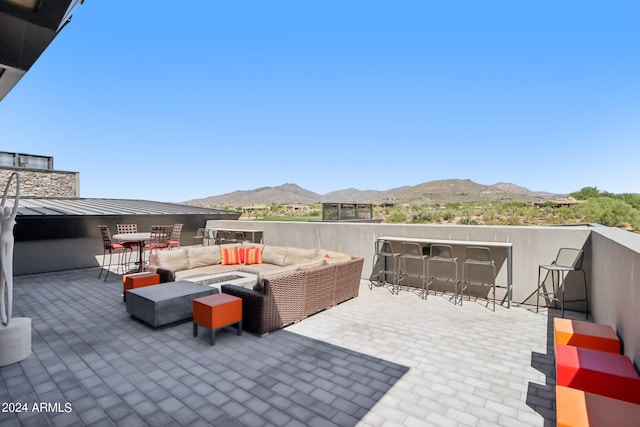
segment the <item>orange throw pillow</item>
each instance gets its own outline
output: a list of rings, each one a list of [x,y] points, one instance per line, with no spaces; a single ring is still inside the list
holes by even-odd
[[[221,251],[221,265],[233,265],[241,263],[241,257],[239,247],[234,247],[232,248],[223,248]]]
[[[248,265],[255,264],[261,264],[262,262],[261,253],[262,255],[262,248],[253,247],[251,248],[247,248],[245,249],[244,260],[244,264]]]

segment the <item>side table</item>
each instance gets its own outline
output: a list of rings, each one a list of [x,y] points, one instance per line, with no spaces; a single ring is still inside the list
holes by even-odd
[[[242,299],[228,294],[221,293],[198,298],[193,300],[193,336],[197,338],[198,332],[198,324],[210,329],[210,346],[215,345],[215,338],[218,329],[235,324],[237,327],[237,334],[242,336]]]

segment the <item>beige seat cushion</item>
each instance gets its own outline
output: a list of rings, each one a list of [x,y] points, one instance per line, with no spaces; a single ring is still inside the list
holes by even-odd
[[[351,260],[351,255],[344,253],[339,252],[330,250],[320,249],[318,252],[323,258],[327,265]]]
[[[265,264],[261,264],[245,265],[241,266],[240,271],[247,273],[256,274],[258,277],[258,283],[261,283],[263,279],[282,275],[284,274],[293,272],[298,270],[298,265],[282,266],[278,266],[271,264]]]
[[[198,267],[197,268],[180,271],[175,273],[176,281],[183,280],[187,278],[191,278],[195,277],[204,276],[228,272],[231,271],[239,271],[239,265],[226,265],[216,264],[218,265],[213,265]]]
[[[321,267],[325,265],[325,260],[321,258],[316,258],[316,259],[305,262],[305,263],[298,264],[297,263],[298,269],[303,270],[316,268]]]

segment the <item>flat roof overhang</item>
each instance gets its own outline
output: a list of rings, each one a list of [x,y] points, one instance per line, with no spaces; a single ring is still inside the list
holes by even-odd
[[[0,0],[0,101],[7,95],[41,55],[61,30],[71,19],[71,11],[84,0]]]

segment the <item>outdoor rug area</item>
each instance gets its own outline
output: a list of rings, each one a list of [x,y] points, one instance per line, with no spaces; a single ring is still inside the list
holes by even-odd
[[[237,337],[234,327],[218,332],[215,347],[208,346],[208,330],[201,328],[198,338],[192,337],[192,323],[188,321],[154,329],[130,317],[122,300],[121,276],[110,275],[107,282],[98,279],[98,269],[84,269],[18,277],[14,278],[14,317],[32,318],[32,354],[22,362],[0,368],[0,427],[24,425],[33,426],[111,425],[128,426],[210,426],[355,426],[408,370],[406,366],[285,330],[276,331],[262,338],[246,332]]]

